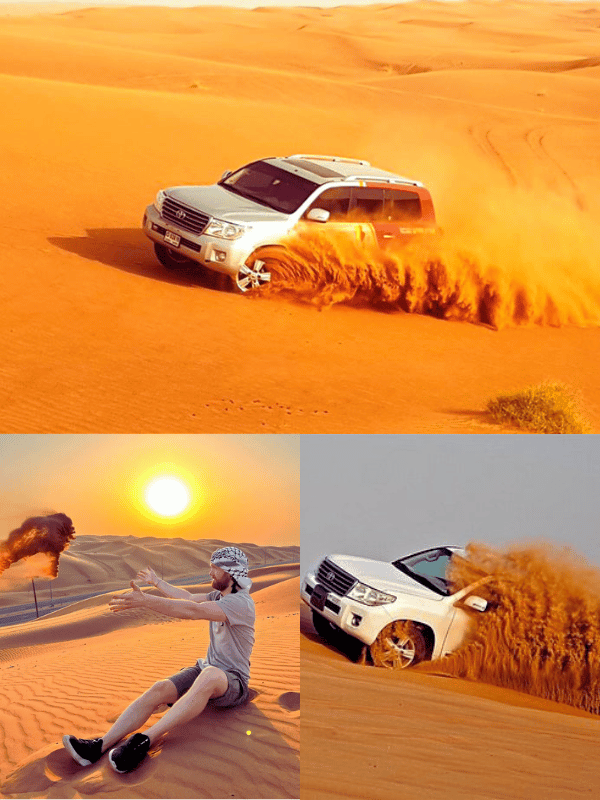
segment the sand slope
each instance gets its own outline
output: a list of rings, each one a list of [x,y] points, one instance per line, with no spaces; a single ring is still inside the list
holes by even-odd
[[[403,800],[420,795],[432,800],[456,800],[467,797],[482,800],[545,798],[563,800],[595,796],[600,789],[600,777],[595,765],[600,720],[576,709],[503,689],[409,671],[399,673],[356,664],[322,642],[312,628],[308,608],[301,609],[301,659],[303,710],[301,758],[302,764],[301,795],[316,800],[373,797],[383,800]],[[335,745],[336,759],[330,759],[330,746]]]
[[[187,540],[179,538],[79,535],[60,556],[58,577],[51,580],[43,578],[36,579],[39,600],[47,600],[51,589],[54,598],[72,597],[79,594],[101,593],[122,589],[145,567],[150,567],[168,581],[208,574],[211,553],[227,543],[214,539]],[[0,576],[0,607],[33,602],[31,579],[23,576],[29,569],[25,559],[12,566]],[[238,544],[248,556],[250,569],[286,562],[297,562],[299,558],[299,547],[259,546],[247,542]]]
[[[101,8],[0,19],[0,100],[7,111],[0,134],[0,189],[5,200],[0,228],[5,289],[0,327],[5,354],[0,367],[0,421],[5,431],[365,432],[490,433],[501,431],[481,413],[489,397],[547,379],[564,381],[581,392],[595,430],[600,427],[600,329],[599,179],[596,156],[599,140],[597,35],[600,6],[576,3],[417,3],[390,6],[238,10],[222,8]],[[142,212],[161,186],[212,182],[224,171],[259,157],[296,152],[327,152],[371,159],[374,164],[423,180],[431,188],[452,257],[467,250],[475,265],[474,277],[458,270],[453,312],[473,306],[472,287],[489,280],[502,306],[497,329],[394,311],[385,314],[373,299],[383,274],[371,264],[359,265],[369,297],[361,309],[337,304],[318,313],[329,278],[319,265],[322,286],[308,304],[280,296],[251,300],[222,293],[191,274],[166,274],[139,229]]]
[[[77,766],[59,744],[65,732],[91,737],[107,726],[132,699],[157,680],[172,674],[205,653],[208,642],[208,628],[137,611],[116,615],[92,600],[80,604],[67,615],[13,628],[0,637],[0,646],[11,646],[11,659],[0,664],[0,693],[3,703],[0,711],[1,797],[22,797],[223,798],[294,798],[299,796],[299,671],[297,594],[299,588],[297,570],[278,575],[279,581],[254,592],[257,608],[256,642],[252,660],[252,701],[242,708],[221,712],[210,710],[168,737],[135,773],[118,777],[105,760],[84,769]],[[54,628],[62,642],[51,644],[50,634]],[[102,624],[106,617],[111,617],[108,629]],[[68,627],[69,637],[59,634]]]

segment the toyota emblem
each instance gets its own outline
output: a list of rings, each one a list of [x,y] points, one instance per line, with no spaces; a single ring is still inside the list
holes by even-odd
[[[186,212],[180,209],[179,209],[175,214],[177,218],[181,220],[185,218],[186,216]]]
[[[329,582],[333,582],[335,578],[335,573],[332,571],[331,571],[327,574],[326,578]]]

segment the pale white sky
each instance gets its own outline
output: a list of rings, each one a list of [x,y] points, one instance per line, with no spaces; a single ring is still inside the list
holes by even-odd
[[[435,545],[463,545],[473,540],[494,546],[541,540],[571,547],[595,566],[600,566],[600,436],[542,436],[528,435],[460,436],[361,435],[357,436],[302,436],[301,441],[301,555],[303,571],[326,553],[342,553],[389,561]]]

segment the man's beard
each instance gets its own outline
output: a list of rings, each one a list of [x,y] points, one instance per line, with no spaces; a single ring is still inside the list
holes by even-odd
[[[218,579],[217,578],[213,579],[212,584],[213,589],[217,590],[222,592],[228,588],[231,578],[227,573],[222,578]]]

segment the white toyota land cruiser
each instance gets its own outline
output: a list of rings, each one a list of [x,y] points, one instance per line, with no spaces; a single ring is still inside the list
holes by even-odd
[[[453,593],[446,575],[453,554],[464,556],[464,551],[455,547],[443,546],[413,554],[390,563],[344,555],[328,555],[304,576],[301,586],[301,597],[311,607],[314,627],[321,636],[327,640],[338,628],[368,646],[374,665],[392,668],[404,668],[427,659],[436,659],[457,649],[472,626],[472,611],[484,612],[488,602],[473,593],[481,581]]]
[[[268,158],[253,162],[233,172],[226,172],[218,183],[208,186],[180,186],[160,190],[153,204],[147,207],[143,221],[143,231],[153,241],[156,254],[162,264],[171,269],[195,264],[228,276],[234,289],[243,292],[258,288],[270,281],[284,250],[281,240],[302,226],[326,225],[363,243],[374,243],[381,247],[437,232],[431,195],[423,184],[371,166],[367,161],[339,157],[298,154],[286,157]]]

